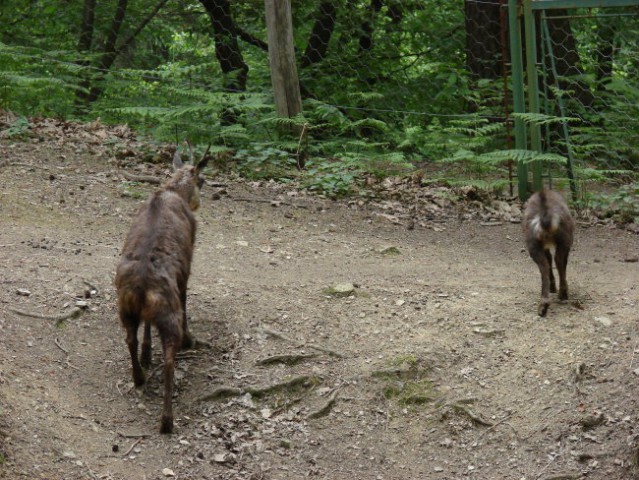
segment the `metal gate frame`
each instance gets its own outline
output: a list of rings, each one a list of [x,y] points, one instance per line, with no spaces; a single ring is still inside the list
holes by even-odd
[[[544,21],[540,23],[542,29],[548,29],[544,12],[548,10],[563,9],[620,7],[639,6],[639,0],[508,0],[508,11],[511,63],[511,74],[513,85],[513,112],[518,113],[540,113],[539,81],[537,69],[538,47],[535,15],[541,13]],[[529,164],[519,160],[517,168],[519,199],[526,200],[530,194],[541,189],[543,184],[541,162],[535,160]],[[515,147],[520,150],[531,150],[542,154],[541,130],[539,125],[526,126],[522,118],[515,117]],[[577,185],[573,172],[573,160],[571,152],[568,148],[568,175],[573,199],[577,198]],[[524,46],[526,53],[526,69],[524,70],[522,55]],[[524,43],[522,46],[522,29],[520,20],[523,16],[524,28]],[[525,86],[528,87],[528,103],[527,108],[524,96]],[[567,139],[568,134],[567,125],[563,123],[563,132]],[[547,30],[542,38],[549,38]],[[532,182],[529,182],[529,173],[532,173]],[[560,99],[558,108],[563,109]],[[526,82],[523,80],[526,73]],[[545,47],[550,49],[551,45]]]

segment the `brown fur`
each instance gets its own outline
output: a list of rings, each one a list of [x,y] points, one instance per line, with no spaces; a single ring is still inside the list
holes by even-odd
[[[164,361],[164,403],[160,429],[161,433],[173,433],[172,398],[175,357],[179,348],[189,348],[193,342],[187,326],[186,305],[186,295],[196,232],[196,221],[192,212],[199,207],[199,191],[203,183],[198,173],[207,165],[205,159],[196,166],[183,165],[178,153],[174,159],[176,171],[171,179],[145,203],[134,219],[123,248],[122,257],[117,269],[115,283],[118,291],[119,315],[127,334],[126,340],[131,357],[134,384],[139,387],[145,383],[145,377],[142,367],[149,367],[151,363],[151,324],[157,328],[162,342]],[[144,323],[144,334],[140,362],[137,356],[138,344],[137,333],[140,323]]]
[[[527,204],[524,214],[523,226],[528,252],[539,268],[542,282],[541,293],[541,299],[538,309],[539,316],[545,316],[549,306],[549,292],[557,292],[556,285],[552,269],[552,257],[551,248],[555,247],[555,262],[560,278],[559,299],[564,300],[568,299],[568,289],[566,277],[566,272],[569,253],[573,242],[575,223],[564,199],[558,192],[547,190],[543,190],[531,196]]]

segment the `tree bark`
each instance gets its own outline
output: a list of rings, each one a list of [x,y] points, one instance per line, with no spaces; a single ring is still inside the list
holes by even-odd
[[[324,59],[334,30],[337,11],[334,1],[329,0],[320,2],[317,14],[317,18],[311,31],[305,52],[301,59],[301,69],[321,61]]]
[[[292,117],[302,112],[299,82],[296,67],[296,63],[293,40],[293,33],[290,0],[265,0],[266,20],[269,49],[269,58],[273,89],[277,113],[282,117]]]
[[[83,16],[79,39],[78,48],[79,52],[89,52],[91,49],[93,39],[95,16],[96,0],[85,0],[83,11]]]
[[[371,0],[368,10],[368,17],[363,22],[361,26],[362,33],[359,40],[359,46],[360,52],[368,51],[372,50],[373,44],[373,34],[374,30],[373,25],[376,14],[380,11],[383,5],[383,0]]]
[[[225,76],[225,83],[224,87],[227,91],[236,92],[245,91],[248,75],[249,67],[244,61],[237,39],[238,34],[238,30],[235,25],[231,12],[231,8],[229,0],[199,0],[207,12],[211,21],[213,29],[213,35],[215,43],[216,57]]]
[[[614,60],[614,56],[616,49],[614,40],[617,28],[611,19],[607,18],[603,18],[599,20],[597,27],[597,41],[596,58],[597,62],[596,69],[596,77],[598,89],[605,89],[605,83],[612,78]]]
[[[86,78],[81,84],[86,90],[79,90],[78,99],[85,104],[91,103],[98,99],[105,88],[97,83],[102,81],[120,53],[132,43],[136,37],[153,19],[168,0],[160,0],[132,33],[120,45],[116,47],[121,28],[125,18],[129,0],[119,0],[111,27],[109,35],[102,51],[98,66],[98,74],[91,80]],[[89,52],[92,42],[95,6],[97,0],[86,0],[79,44],[79,50]]]
[[[502,74],[501,62],[502,58],[500,5],[493,2],[479,2],[465,0],[466,51],[466,64],[472,79],[494,79],[501,78]]]

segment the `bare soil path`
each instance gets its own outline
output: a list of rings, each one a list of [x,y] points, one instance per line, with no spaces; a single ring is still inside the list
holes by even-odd
[[[161,403],[160,350],[154,349],[154,369],[146,392],[133,389],[123,330],[118,326],[113,276],[132,213],[157,185],[124,183],[121,169],[102,156],[68,144],[0,141],[0,176],[0,416],[1,477],[9,479],[354,479],[635,479],[633,460],[638,432],[639,350],[639,263],[631,262],[639,253],[639,236],[597,225],[578,229],[568,271],[570,300],[562,305],[554,296],[547,318],[535,316],[540,284],[537,268],[523,251],[519,224],[483,226],[477,221],[447,220],[437,230],[397,226],[365,207],[330,202],[279,188],[260,188],[229,179],[224,192],[205,186],[188,301],[191,330],[204,343],[179,355],[174,403],[177,433],[168,437],[157,433]],[[64,321],[26,316],[15,311],[55,316],[67,313],[78,304],[84,313]],[[356,294],[346,297],[333,296],[327,288],[338,283],[353,283]],[[169,173],[161,165],[153,173]]]

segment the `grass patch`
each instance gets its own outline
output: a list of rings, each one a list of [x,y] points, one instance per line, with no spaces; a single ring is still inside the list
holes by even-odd
[[[409,354],[400,356],[393,359],[389,362],[390,368],[373,372],[372,376],[378,379],[383,383],[382,392],[385,399],[397,401],[400,406],[404,407],[412,405],[423,405],[435,401],[439,395],[433,383],[428,377],[428,368],[422,365],[417,357]]]

